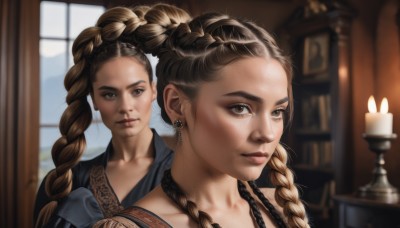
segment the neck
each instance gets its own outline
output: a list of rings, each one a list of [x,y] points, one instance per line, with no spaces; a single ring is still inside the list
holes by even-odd
[[[145,157],[154,157],[154,150],[152,150],[152,144],[153,134],[150,128],[145,128],[138,134],[134,136],[127,137],[123,137],[113,136],[112,140],[113,150],[113,154],[110,160],[116,160],[129,161]]]
[[[188,199],[196,203],[198,207],[208,211],[221,209],[220,210],[234,207],[242,200],[238,191],[237,183],[237,179],[230,176],[217,170],[210,170],[210,167],[205,167],[203,163],[199,161],[197,157],[193,159],[193,154],[189,154],[185,157],[185,153],[178,148],[175,154],[174,160],[171,168],[172,178],[183,192],[184,192]],[[197,162],[190,162],[193,160]]]

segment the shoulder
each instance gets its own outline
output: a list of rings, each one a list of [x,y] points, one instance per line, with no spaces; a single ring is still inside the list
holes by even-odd
[[[97,228],[114,228],[119,227],[123,228],[127,227],[140,228],[147,228],[151,227],[164,228],[172,228],[172,226],[155,214],[143,208],[135,206],[132,206],[125,209],[125,210],[110,218],[104,219],[99,221],[95,223],[92,227]]]
[[[137,206],[153,212],[156,214],[164,214],[170,212],[174,209],[171,205],[175,205],[174,204],[170,199],[168,196],[166,196],[164,192],[160,186],[159,186],[154,189],[154,190],[150,191],[147,195],[135,203],[135,206]]]
[[[144,209],[156,215],[166,223],[171,225],[173,227],[194,227],[193,221],[176,205],[176,203],[171,200],[164,192],[160,186],[158,186],[152,191],[134,205]]]

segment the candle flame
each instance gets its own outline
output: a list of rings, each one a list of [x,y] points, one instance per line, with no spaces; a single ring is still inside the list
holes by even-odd
[[[371,113],[376,113],[377,111],[377,109],[375,101],[373,96],[370,96],[368,100],[368,111]]]
[[[381,103],[380,109],[380,113],[388,113],[388,109],[389,109],[388,105],[388,101],[386,97],[384,97]]]

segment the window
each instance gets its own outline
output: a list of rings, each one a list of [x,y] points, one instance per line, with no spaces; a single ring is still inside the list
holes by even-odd
[[[62,2],[50,1],[41,1],[40,36],[40,122],[40,151],[39,184],[43,178],[54,166],[51,156],[51,149],[54,143],[60,136],[58,125],[60,118],[66,107],[65,96],[66,98],[66,91],[64,87],[64,78],[67,71],[73,64],[73,58],[71,52],[73,41],[84,28],[94,25],[98,18],[105,10],[105,6],[93,5],[75,4]],[[93,115],[93,122],[85,133],[87,144],[87,148],[82,158],[83,160],[91,158],[103,152],[111,138],[111,133],[102,123],[99,113],[92,110]],[[155,128],[160,135],[172,135],[173,129],[163,122],[160,116],[160,109],[156,102],[154,102],[150,127]],[[156,57],[148,56],[154,68],[157,61]]]
[[[54,166],[51,156],[51,149],[53,144],[60,136],[58,125],[60,118],[66,107],[65,96],[66,98],[66,91],[64,87],[64,76],[73,63],[71,51],[72,44],[77,35],[86,27],[93,26],[98,18],[106,9],[102,6],[92,5],[74,4],[59,2],[42,1],[40,7],[41,11],[40,34],[40,76],[41,80],[40,101],[40,160],[39,177],[40,181]],[[110,138],[110,133],[101,122],[100,117],[95,113],[93,124],[89,127],[86,134],[87,140],[87,150],[84,154],[83,159],[94,156],[103,151]]]

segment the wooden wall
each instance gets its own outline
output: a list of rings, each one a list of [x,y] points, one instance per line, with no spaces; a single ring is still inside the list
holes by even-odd
[[[39,109],[38,97],[39,91],[39,0],[19,0],[7,1],[1,0],[0,5],[0,171],[0,227],[31,227],[33,202],[36,191],[38,168],[38,147],[39,139],[38,135]]]
[[[399,10],[399,2],[396,0],[374,1],[368,1],[368,5],[362,0],[355,0],[351,1],[357,10],[358,14],[353,23],[352,28],[352,76],[353,80],[352,84],[353,92],[352,100],[353,106],[353,127],[354,145],[353,144],[354,155],[353,159],[354,167],[353,189],[355,190],[359,187],[368,183],[372,178],[372,170],[374,166],[375,155],[368,150],[366,141],[361,136],[365,129],[364,115],[367,111],[367,100],[370,95],[374,95],[375,99],[380,103],[383,97],[387,97],[389,102],[389,111],[393,113],[394,119],[394,125],[393,130],[400,137],[400,57],[399,37],[399,28],[396,24],[396,15]],[[392,149],[385,156],[385,167],[388,172],[389,181],[400,190],[400,169],[398,168],[400,164],[400,138],[392,142]]]

